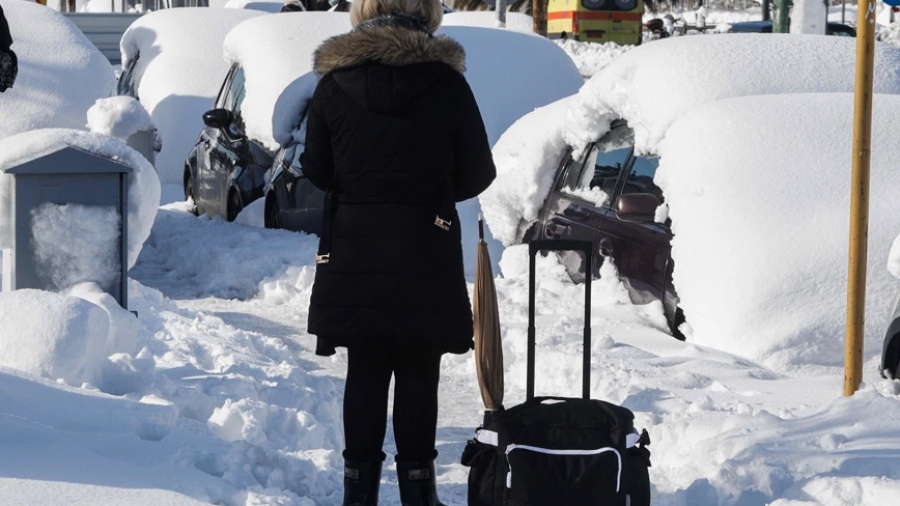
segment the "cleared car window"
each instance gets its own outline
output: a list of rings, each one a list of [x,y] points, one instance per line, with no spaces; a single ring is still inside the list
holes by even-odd
[[[137,92],[133,79],[134,70],[140,58],[140,53],[137,53],[129,62],[121,74],[117,83],[117,94],[121,96],[130,96],[137,99]]]
[[[627,161],[632,150],[634,132],[625,124],[614,125],[612,130],[593,146],[580,163],[580,167],[574,164],[568,168],[562,191],[593,203],[599,207],[611,206],[611,197],[615,190],[617,180],[622,167]]]
[[[659,165],[659,158],[651,157],[635,157],[634,162],[628,175],[621,194],[644,193],[655,195],[663,203],[663,191],[654,183],[654,178]]]

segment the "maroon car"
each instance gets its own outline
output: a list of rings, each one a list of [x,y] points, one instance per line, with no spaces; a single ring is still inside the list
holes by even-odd
[[[615,122],[608,134],[588,147],[581,156],[576,157],[569,151],[558,168],[553,187],[540,213],[538,221],[526,238],[587,240],[594,242],[593,275],[599,278],[599,268],[604,258],[612,257],[620,275],[634,294],[650,296],[662,301],[670,328],[676,337],[684,339],[677,327],[684,321],[683,312],[677,307],[678,299],[672,283],[671,233],[668,219],[661,215],[663,223],[657,221],[657,209],[664,201],[663,192],[652,182],[658,166],[657,158],[636,155],[633,146],[633,131],[623,122]],[[584,261],[574,254],[562,258],[573,278],[579,280],[584,278]]]

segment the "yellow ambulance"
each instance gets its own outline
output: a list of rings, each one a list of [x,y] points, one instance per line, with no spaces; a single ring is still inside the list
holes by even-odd
[[[549,0],[547,20],[548,36],[553,39],[564,38],[593,42],[615,42],[621,45],[637,45],[641,42],[642,30],[643,0]]]

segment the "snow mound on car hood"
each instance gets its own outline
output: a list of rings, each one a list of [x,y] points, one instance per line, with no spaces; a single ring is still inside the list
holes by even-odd
[[[108,97],[115,86],[115,76],[108,61],[81,32],[77,27],[57,12],[35,3],[3,0],[2,5],[9,24],[13,41],[12,49],[18,57],[18,77],[13,87],[0,95],[0,139],[33,129],[53,127],[84,129],[86,113],[97,99]]]
[[[745,97],[715,102],[696,110],[673,123],[659,149],[660,167],[655,179],[665,192],[673,227],[674,283],[693,333],[689,340],[757,360],[782,371],[803,364],[839,365],[843,359],[847,269],[853,94],[845,93]],[[900,96],[876,94],[874,106],[865,335],[867,358],[877,354],[897,285],[884,266],[894,236],[900,228],[900,201],[896,198],[900,182],[900,148],[893,133],[900,127]]]

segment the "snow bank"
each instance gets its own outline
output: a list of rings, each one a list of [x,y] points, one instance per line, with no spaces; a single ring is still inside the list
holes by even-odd
[[[9,24],[19,65],[18,76],[14,87],[0,95],[0,139],[30,130],[53,127],[83,129],[86,112],[99,99],[109,96],[115,85],[115,77],[108,61],[72,23],[56,12],[38,4],[16,0],[3,0],[2,5]]]
[[[114,137],[123,141],[128,139],[133,134],[144,131],[155,131],[156,127],[146,109],[134,98],[126,96],[117,96],[98,100],[87,112],[87,127],[90,131]]]
[[[808,37],[760,36],[756,34],[716,35],[713,45],[708,37],[676,37],[641,46],[624,54],[584,86],[569,112],[566,139],[574,146],[582,146],[599,138],[607,130],[609,118],[625,118],[634,129],[638,150],[652,152],[673,121],[691,109],[716,99],[753,95],[813,92],[851,92],[854,84],[855,39],[829,36]],[[876,50],[874,83],[875,93],[900,94],[900,50],[879,43]]]
[[[582,76],[587,77],[591,77],[607,66],[617,57],[636,46],[629,45],[619,45],[613,42],[605,43],[599,43],[583,42],[572,39],[559,39],[555,41],[573,60]]]
[[[155,170],[144,157],[117,139],[96,133],[61,129],[45,129],[26,132],[0,141],[0,173],[6,169],[54,152],[67,147],[72,147],[113,159],[132,168],[133,172],[129,178],[128,197],[128,268],[134,265],[144,243],[149,236],[159,204],[160,194],[160,184]],[[9,175],[0,174],[0,232],[10,233],[10,194]],[[72,240],[70,232],[51,225],[47,229],[59,240]],[[0,244],[9,244],[7,234],[0,238]],[[89,223],[79,226],[79,231],[84,232]],[[91,239],[103,239],[100,235]]]
[[[567,149],[563,136],[565,112],[575,97],[568,97],[528,114],[509,128],[495,145],[493,150],[494,160],[498,172],[496,181],[478,198],[492,236],[505,245],[510,246],[520,242],[525,231],[537,218],[545,197],[549,192],[556,172],[546,169],[557,167]]]
[[[825,35],[826,31],[827,9],[825,2],[818,0],[799,0],[792,6],[790,17],[791,21],[790,30],[790,34],[802,34]]]
[[[260,142],[270,150],[277,151],[282,143],[288,143],[293,137],[293,133],[299,124],[300,116],[318,81],[312,71],[314,50],[327,38],[351,30],[349,14],[340,12],[292,12],[258,18],[241,24],[228,34],[224,44],[226,59],[244,68],[246,79],[246,94],[242,108],[242,115],[248,136]]]
[[[442,26],[465,26],[491,28],[497,28],[496,12],[490,11],[457,11],[444,14]],[[506,25],[506,29],[533,34],[533,21],[531,16],[517,12],[507,12]]]
[[[77,298],[36,290],[20,290],[0,294],[0,318],[4,323],[0,328],[0,365],[17,369],[51,379],[62,379],[69,384],[78,386],[84,383],[96,384],[100,374],[100,364],[106,357],[104,350],[109,334],[109,318],[101,308]]]
[[[659,149],[660,165],[656,180],[665,192],[673,229],[674,282],[693,332],[692,342],[734,352],[783,371],[802,364],[839,365],[843,358],[846,297],[846,276],[853,97],[848,94],[806,94],[748,97],[715,102],[687,114],[672,125]],[[896,191],[900,186],[900,151],[892,133],[900,127],[900,96],[876,95],[873,129],[866,313],[866,349],[870,357],[879,352],[886,319],[896,292],[896,282],[883,267],[900,224]]]
[[[130,26],[123,36],[120,45],[123,69],[133,58],[138,58],[132,76],[137,96],[156,124],[162,141],[162,150],[156,157],[156,165],[162,183],[182,185],[185,160],[203,128],[202,114],[212,108],[229,68],[229,63],[222,58],[222,44],[228,31],[241,22],[265,14],[255,10],[186,7],[174,9],[165,9],[143,15]]]

